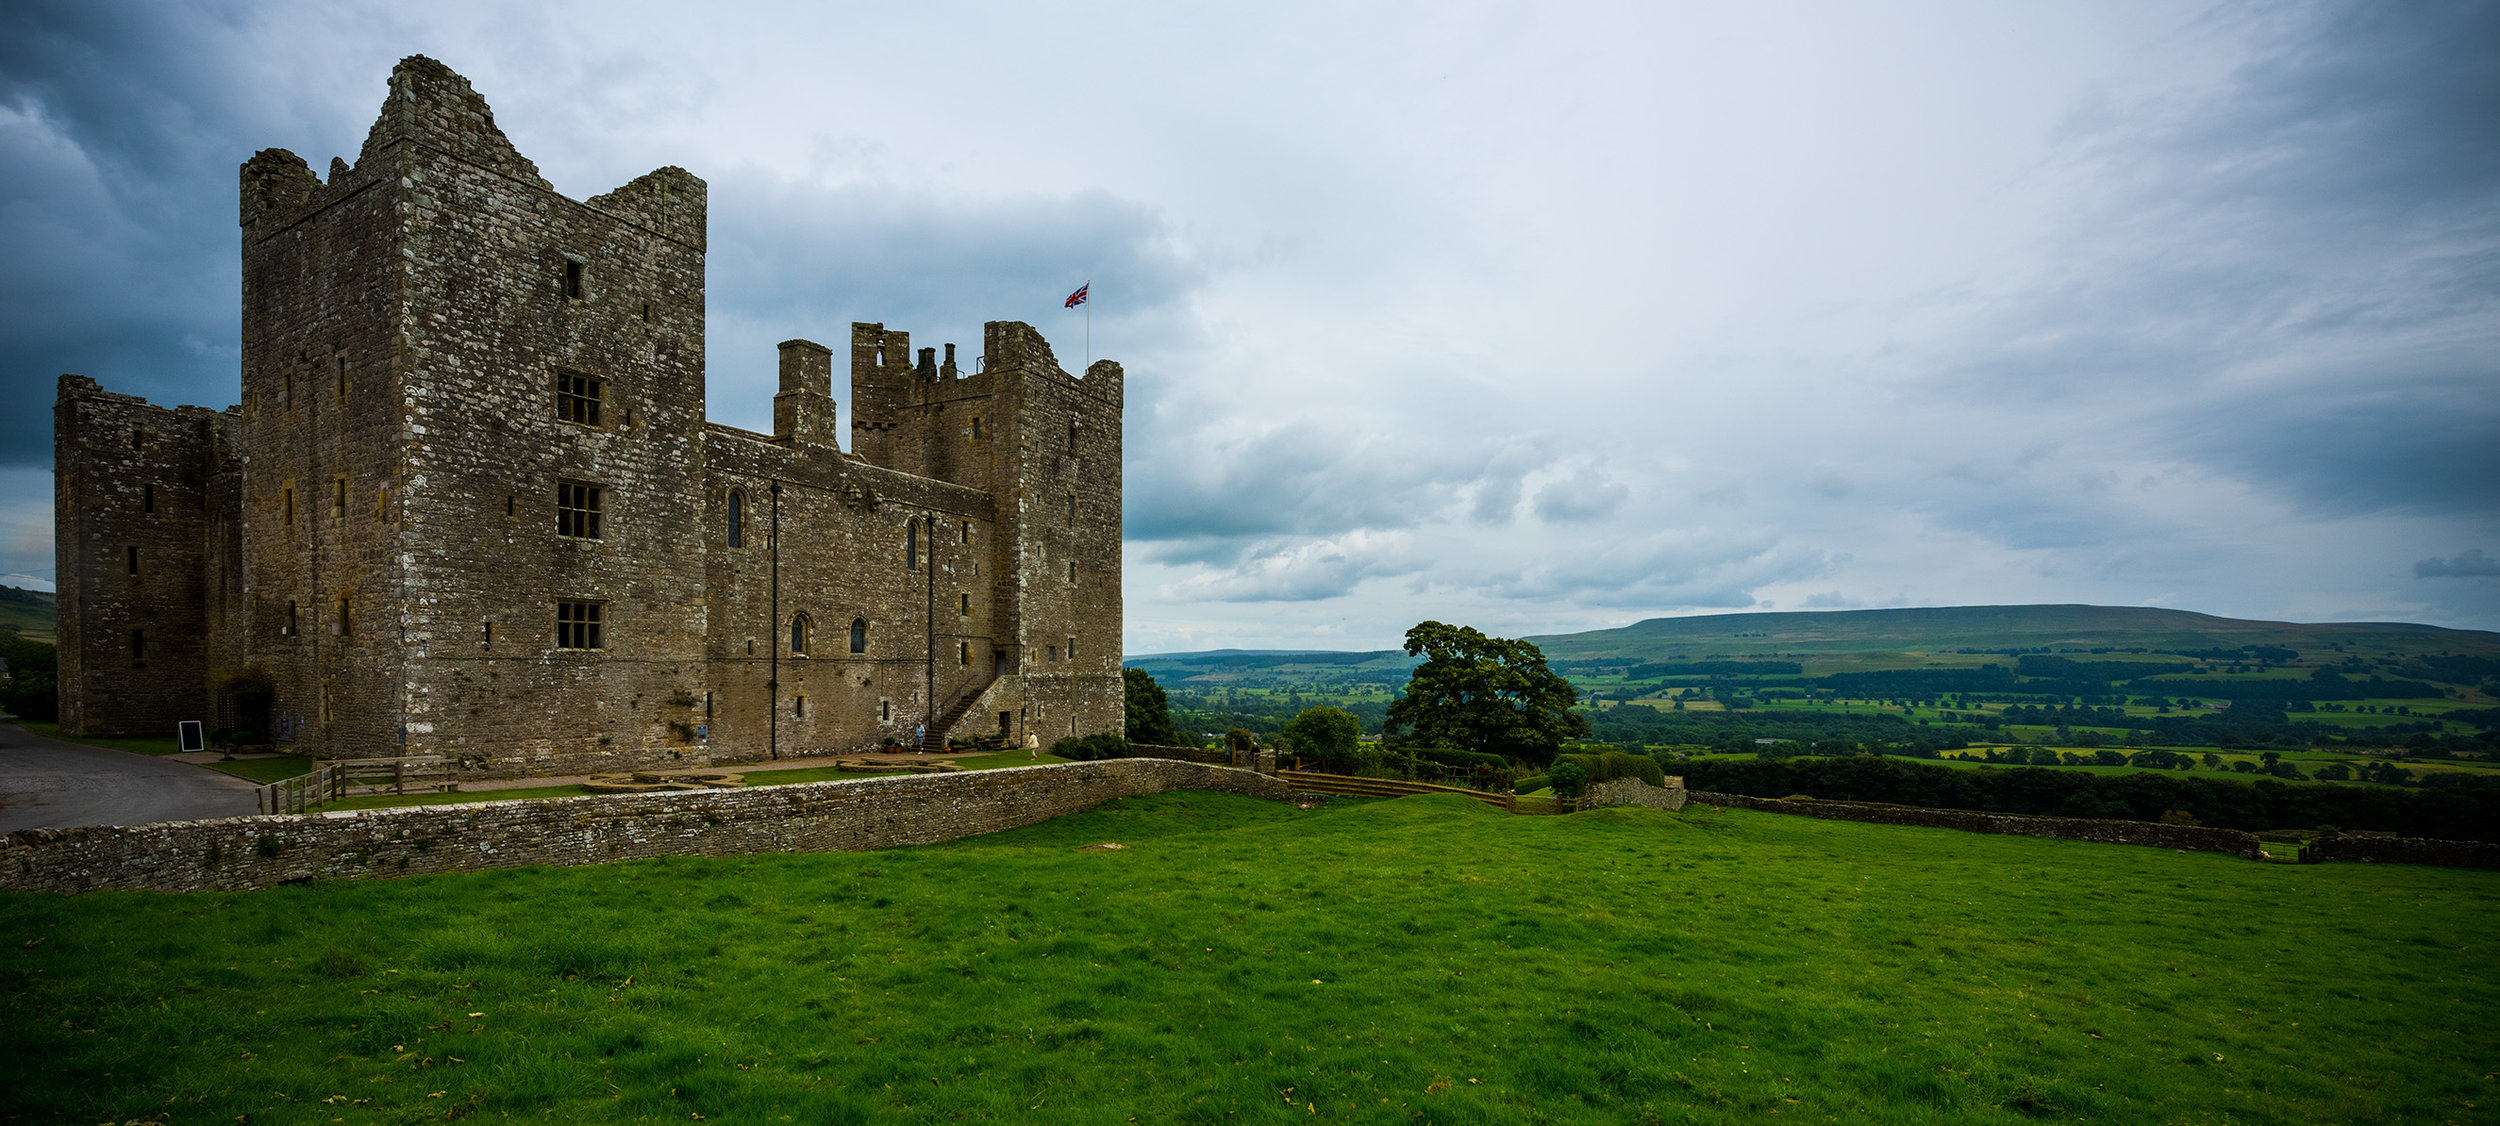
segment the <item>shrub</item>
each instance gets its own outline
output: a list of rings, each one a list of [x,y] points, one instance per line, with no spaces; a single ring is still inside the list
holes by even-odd
[[[1588,771],[1576,759],[1590,756],[1563,756],[1556,761],[1544,776],[1558,797],[1575,798],[1588,780]]]
[[[1084,736],[1070,736],[1059,739],[1050,748],[1050,754],[1073,761],[1089,761],[1129,757],[1131,746],[1128,740],[1119,734],[1105,732]]]
[[[1635,755],[1617,751],[1609,751],[1602,754],[1568,754],[1559,757],[1557,761],[1574,763],[1581,770],[1586,782],[1599,782],[1622,778],[1638,778],[1652,785],[1664,786],[1664,772],[1655,759],[1645,755]]]
[[[1323,770],[1346,772],[1378,765],[1379,755],[1377,749],[1363,748],[1359,742],[1361,722],[1350,713],[1335,707],[1319,706],[1305,709],[1282,727],[1283,738],[1297,753],[1318,763]]]

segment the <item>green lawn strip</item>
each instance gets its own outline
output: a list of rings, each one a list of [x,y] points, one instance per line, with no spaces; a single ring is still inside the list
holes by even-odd
[[[270,758],[238,759],[227,761],[213,761],[200,764],[214,770],[263,783],[274,782],[298,776],[310,771],[314,765],[311,760],[292,756],[280,756]]]
[[[73,736],[61,734],[57,722],[39,722],[17,721],[19,725],[31,733],[61,741],[109,748],[154,756],[168,755],[182,752],[178,738],[172,735],[161,737],[105,737]]]
[[[0,995],[28,1019],[0,1023],[0,1058],[44,1061],[16,1071],[0,1109],[20,1121],[168,1120],[273,1123],[522,1117],[557,1121],[922,1122],[1750,1122],[1780,1118],[1878,1123],[2471,1121],[2490,1101],[2500,1050],[2481,1029],[2500,997],[2500,975],[2480,944],[2500,927],[2500,873],[2390,865],[2268,866],[2221,856],[1708,810],[1510,817],[1455,796],[1328,804],[1310,812],[1226,795],[1176,792],[953,844],[878,852],[663,860],[203,894],[0,895]]]

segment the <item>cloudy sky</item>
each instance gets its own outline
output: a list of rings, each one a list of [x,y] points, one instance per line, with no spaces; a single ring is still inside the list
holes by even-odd
[[[1219,647],[1385,648],[1423,617],[1536,634],[1701,612],[2025,602],[2139,603],[2274,620],[2404,620],[2500,629],[2500,5],[2033,3],[1397,4],[151,4],[14,0],[0,10],[0,568],[26,586],[52,577],[49,424],[54,377],[71,370],[161,402],[236,401],[236,166],[260,147],[353,157],[399,56],[422,52],[467,75],[558,190],[581,199],[671,163],[710,182],[709,411],[717,421],[768,430],[776,340],[839,340],[855,319],[976,346],[982,320],[1029,320],[1081,361],[1086,323],[1059,298],[1092,281],[1091,352],[1127,366],[1127,638],[1131,653]]]

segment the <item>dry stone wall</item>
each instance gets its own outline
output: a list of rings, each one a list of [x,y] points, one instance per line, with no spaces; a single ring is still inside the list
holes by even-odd
[[[1829,801],[1801,798],[1771,799],[1693,790],[1691,801],[1820,818],[1887,824],[1938,827],[1965,831],[2227,853],[2249,859],[2259,859],[2260,844],[2254,835],[2245,831],[2143,822],[2014,815],[1868,803]]]
[[[2500,844],[2407,837],[2368,833],[2348,833],[2313,841],[2301,855],[2304,862],[2346,861],[2372,863],[2400,863],[2492,869],[2500,869]]]
[[[138,889],[174,892],[253,889],[313,878],[381,878],[538,865],[572,866],[662,856],[732,856],[768,852],[867,850],[939,842],[1029,825],[1089,809],[1111,799],[1177,790],[1212,790],[1287,801],[1291,790],[1275,779],[1244,771],[1167,760],[1125,759],[934,775],[904,776],[707,792],[593,796],[298,815],[270,815],[137,826],[23,830],[0,839],[0,888],[55,892]]]
[[[1634,805],[1671,811],[1681,810],[1687,804],[1688,796],[1681,777],[1669,776],[1665,787],[1654,786],[1639,778],[1617,778],[1586,786],[1576,802],[1576,808],[1585,809],[1617,805]]]

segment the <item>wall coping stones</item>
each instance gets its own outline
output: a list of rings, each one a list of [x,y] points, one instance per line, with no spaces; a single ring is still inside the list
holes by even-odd
[[[1115,798],[1181,790],[1212,790],[1290,802],[1290,787],[1250,771],[1170,760],[1133,758],[932,775],[883,777],[713,791],[578,796],[114,826],[22,830],[0,837],[0,889],[72,893],[116,888],[173,892],[256,889],[317,878],[373,878],[474,871],[540,864],[570,866],[663,856],[733,856],[757,853],[867,850],[940,842],[1034,824],[1092,808]]]

